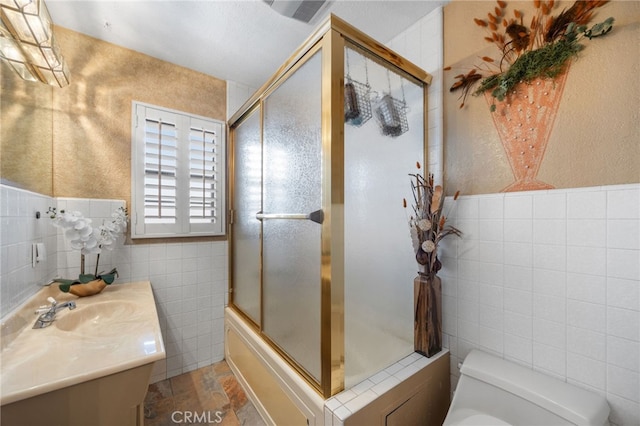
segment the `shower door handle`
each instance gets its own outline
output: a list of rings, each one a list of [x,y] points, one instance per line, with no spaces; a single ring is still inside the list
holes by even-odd
[[[260,220],[271,219],[308,220],[320,224],[322,224],[324,220],[324,214],[322,209],[314,211],[308,214],[276,214],[278,213],[271,214],[267,214],[260,212],[256,213],[256,219]]]

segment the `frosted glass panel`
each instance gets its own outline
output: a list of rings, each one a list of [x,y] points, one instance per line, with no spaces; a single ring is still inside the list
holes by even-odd
[[[347,120],[345,127],[345,262],[345,387],[350,387],[405,356],[413,352],[413,281],[418,269],[413,253],[407,220],[402,202],[403,198],[411,199],[409,173],[415,172],[416,161],[422,162],[424,157],[423,104],[423,88],[352,50],[348,50],[350,78],[363,83],[369,81],[372,117],[365,122]],[[389,98],[393,98],[394,106],[406,102],[406,108],[393,109],[385,122],[376,113],[387,112],[390,105]],[[357,111],[365,110],[360,106]]]
[[[313,56],[273,93],[266,100],[264,106],[264,198],[263,213],[268,214],[306,214],[321,209],[321,58],[319,53]],[[320,309],[321,281],[320,270],[321,258],[320,225],[307,220],[275,219],[264,219],[263,224],[263,274],[264,332],[314,377],[320,380]]]
[[[234,304],[257,323],[260,324],[260,222],[256,219],[256,215],[261,209],[262,162],[260,128],[260,110],[258,109],[235,129],[234,205],[235,215],[234,219],[233,270],[234,289],[233,298]]]

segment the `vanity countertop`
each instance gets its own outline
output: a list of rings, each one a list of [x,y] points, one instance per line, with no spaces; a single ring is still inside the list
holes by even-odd
[[[55,284],[43,288],[20,308],[3,320],[0,360],[1,375],[0,384],[0,406],[154,362],[165,358],[165,351],[150,281],[138,282],[108,285],[100,294],[79,298],[71,294],[61,292]],[[37,307],[48,304],[47,299],[50,295],[59,303],[74,300],[77,306],[74,310],[64,309],[59,311],[53,324],[43,329],[31,329],[38,316],[33,313]]]

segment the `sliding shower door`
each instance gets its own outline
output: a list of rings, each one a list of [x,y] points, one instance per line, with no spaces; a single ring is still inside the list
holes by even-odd
[[[261,233],[260,224],[255,215],[262,207],[262,158],[260,108],[258,107],[236,127],[234,134],[234,162],[233,170],[234,192],[234,205],[233,209],[234,233],[233,256],[235,260],[232,271],[234,282],[233,302],[259,326],[261,317],[260,312],[260,273]]]
[[[234,185],[233,208],[234,212],[233,277],[233,303],[245,313],[274,345],[289,357],[312,378],[319,382],[321,377],[321,234],[323,220],[321,183],[322,173],[321,96],[321,53],[316,53],[294,71],[247,114],[234,129],[233,169]]]
[[[416,267],[402,199],[411,197],[408,175],[418,162],[425,164],[427,85],[432,78],[424,71],[390,51],[333,15],[230,119],[232,183],[231,270],[231,308],[244,314],[261,338],[326,399],[387,367],[413,351],[413,286]]]
[[[264,100],[263,183],[263,331],[277,346],[295,360],[316,380],[320,380],[321,365],[320,361],[321,231],[321,162],[322,158],[321,117],[321,53],[316,53]],[[303,218],[314,212],[310,220]]]

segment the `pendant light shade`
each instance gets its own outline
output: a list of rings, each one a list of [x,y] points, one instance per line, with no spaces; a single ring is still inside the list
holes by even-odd
[[[69,72],[54,37],[52,21],[44,0],[0,0],[0,57],[8,62],[15,71],[25,80],[40,81],[55,86],[63,87],[69,84]]]

